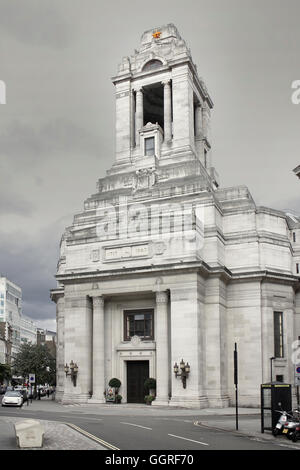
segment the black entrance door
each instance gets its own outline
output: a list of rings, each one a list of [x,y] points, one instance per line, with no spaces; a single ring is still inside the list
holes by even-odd
[[[127,403],[144,403],[144,398],[145,394],[144,387],[144,383],[147,378],[149,378],[149,361],[127,361]]]

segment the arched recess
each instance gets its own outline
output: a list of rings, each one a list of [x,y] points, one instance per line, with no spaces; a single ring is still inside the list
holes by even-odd
[[[160,68],[163,64],[160,60],[156,59],[151,59],[143,66],[142,71],[149,71],[154,70]]]

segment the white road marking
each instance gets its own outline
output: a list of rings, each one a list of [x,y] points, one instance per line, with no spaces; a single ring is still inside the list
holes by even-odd
[[[61,418],[66,418],[75,417],[77,419],[85,419],[86,421],[93,420],[99,421],[103,421],[103,419],[99,418],[89,417],[77,415],[74,415],[73,413],[69,415],[60,415]]]
[[[207,443],[202,442],[194,440],[179,436],[171,434],[168,434],[169,436],[185,440],[197,443],[202,445],[209,446],[209,444]]]
[[[125,422],[120,422],[120,424],[130,425],[133,426],[149,430],[152,430],[152,428],[147,427],[131,423]]]
[[[285,447],[293,449],[295,449],[299,450],[299,447],[294,446],[292,445],[278,444],[276,445],[279,445],[281,447]]]

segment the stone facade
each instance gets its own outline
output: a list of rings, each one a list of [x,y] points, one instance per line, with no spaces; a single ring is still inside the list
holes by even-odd
[[[199,77],[189,49],[173,24],[144,32],[138,51],[123,59],[113,80],[116,99],[116,156],[114,165],[97,184],[97,192],[85,201],[83,211],[75,216],[72,226],[68,227],[62,237],[57,275],[57,288],[50,293],[57,305],[57,398],[65,402],[104,402],[104,391],[112,377],[120,378],[123,402],[132,401],[132,385],[128,367],[140,361],[147,367],[147,375],[157,379],[157,398],[152,404],[191,407],[227,407],[234,399],[233,372],[233,349],[236,341],[239,352],[239,402],[245,406],[257,406],[259,402],[260,384],[270,379],[270,357],[274,356],[274,312],[282,312],[284,354],[276,358],[273,365],[274,376],[283,376],[285,381],[293,381],[292,344],[300,334],[299,273],[296,266],[300,261],[300,220],[292,215],[256,205],[247,187],[220,188],[218,176],[211,159],[210,116],[213,104],[203,80]],[[182,380],[173,373],[173,365],[183,359],[191,368],[184,389]],[[73,360],[78,366],[76,387],[63,370]]]
[[[0,321],[0,364],[11,364],[12,352],[12,328],[8,322],[6,322]]]
[[[8,324],[12,330],[12,342],[11,355],[13,359],[19,351],[21,345],[25,343],[29,343],[36,344],[36,335],[37,327],[33,320],[25,316],[22,312],[22,292],[21,288],[11,281],[0,275],[0,321]]]

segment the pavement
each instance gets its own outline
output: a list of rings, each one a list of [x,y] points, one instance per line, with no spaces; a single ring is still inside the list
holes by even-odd
[[[5,417],[0,417],[0,449],[3,450],[107,450],[105,447],[84,436],[77,431],[71,428],[66,424],[51,421],[39,420],[43,427],[45,432],[44,435],[44,439],[42,448],[32,448],[20,449],[17,445],[14,424],[18,422],[22,422],[26,421],[26,418]]]
[[[261,432],[260,409],[254,408],[239,408],[238,431],[236,426],[235,408],[194,409],[174,408],[159,406],[153,406],[126,404],[105,404],[101,405],[89,404],[77,404],[63,405],[50,399],[34,400],[29,406],[23,405],[24,418],[20,417],[5,416],[5,410],[1,409],[0,420],[0,450],[22,450],[17,447],[14,423],[26,420],[26,412],[35,412],[43,411],[56,413],[63,412],[71,416],[74,411],[84,414],[122,416],[128,416],[132,415],[139,416],[192,416],[195,426],[203,426],[249,437],[259,440],[271,440],[275,439],[270,431]],[[44,441],[42,450],[108,450],[105,446],[87,436],[82,434],[70,426],[66,417],[65,422],[49,421],[39,419],[45,430]],[[296,443],[295,446],[300,447],[300,443]]]

